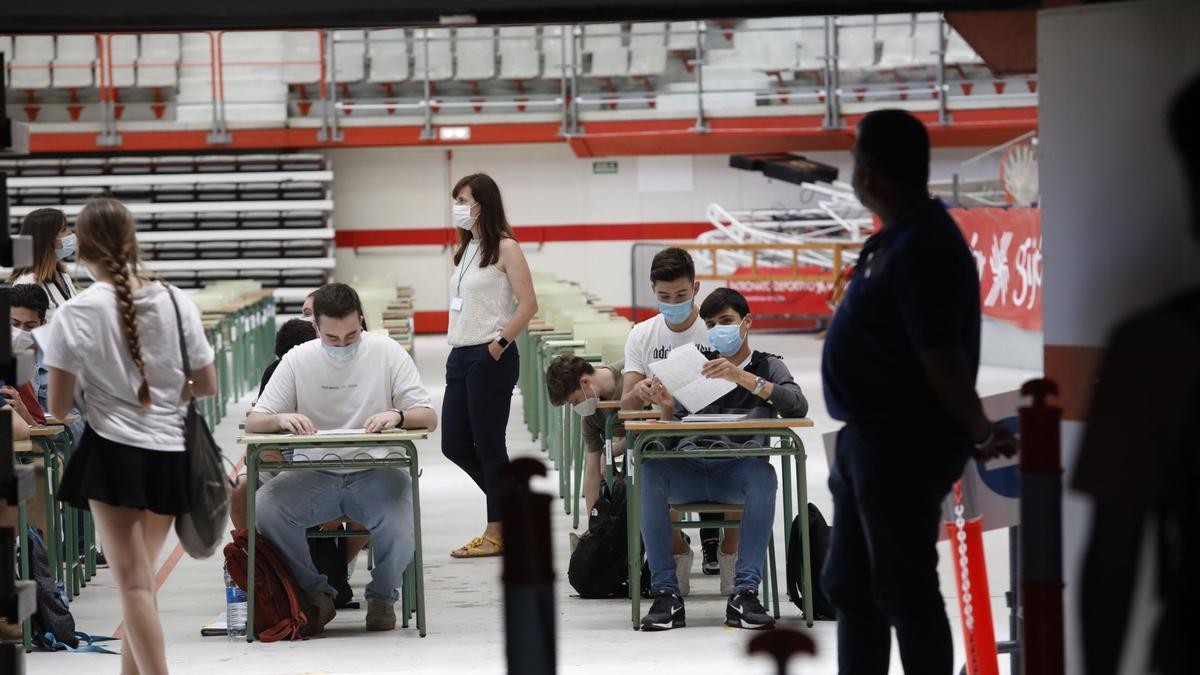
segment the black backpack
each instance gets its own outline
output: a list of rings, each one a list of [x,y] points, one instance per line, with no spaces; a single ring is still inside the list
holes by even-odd
[[[812,605],[815,616],[813,620],[832,620],[836,618],[835,610],[821,590],[820,577],[829,546],[830,529],[825,519],[816,506],[809,502],[807,506],[808,525],[810,540],[810,553],[812,565]],[[802,585],[803,571],[800,515],[796,515],[791,525],[790,541],[787,552],[787,566],[786,571],[788,598],[803,612],[803,600]]]
[[[603,598],[628,597],[627,518],[625,481],[617,479],[611,487],[603,480],[599,495],[589,519],[589,529],[580,538],[570,560],[567,579],[581,598]],[[649,582],[643,574],[643,586]]]
[[[53,641],[75,648],[79,646],[79,641],[75,631],[75,622],[67,605],[58,591],[58,586],[51,572],[47,553],[40,531],[30,527],[28,539],[29,545],[30,574],[36,585],[36,611],[32,618],[32,631],[34,636],[48,634],[53,636]]]

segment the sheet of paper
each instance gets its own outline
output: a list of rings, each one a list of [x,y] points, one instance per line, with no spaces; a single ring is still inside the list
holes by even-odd
[[[726,380],[710,379],[704,377],[701,372],[708,359],[691,343],[674,348],[665,360],[650,364],[651,373],[660,379],[669,392],[689,411],[700,410],[735,388],[735,384]]]
[[[316,435],[320,436],[323,435],[359,435],[367,433],[364,428],[351,429],[345,428],[347,429],[338,429],[318,430]]]

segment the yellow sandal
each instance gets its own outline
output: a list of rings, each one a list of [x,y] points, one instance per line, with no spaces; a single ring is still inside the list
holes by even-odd
[[[451,553],[451,557],[459,559],[473,558],[494,557],[499,556],[503,554],[503,545],[502,541],[486,536],[474,538],[460,549]],[[482,544],[489,543],[495,547],[495,551],[486,551],[482,550]],[[459,551],[464,551],[460,555]]]

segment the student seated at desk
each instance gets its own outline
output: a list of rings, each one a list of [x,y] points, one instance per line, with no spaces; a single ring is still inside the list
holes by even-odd
[[[650,567],[653,605],[642,621],[642,630],[665,630],[685,626],[685,614],[671,552],[671,526],[668,510],[670,505],[694,502],[744,504],[738,543],[734,587],[727,604],[726,625],[750,629],[770,629],[775,620],[765,611],[756,593],[762,582],[762,569],[775,515],[777,480],[773,465],[764,457],[726,458],[680,458],[652,459],[642,463],[639,481],[641,504],[641,530]],[[702,370],[705,377],[732,381],[737,387],[697,413],[745,414],[748,418],[798,418],[807,415],[808,403],[781,358],[751,349],[748,338],[751,319],[748,303],[740,293],[724,287],[711,292],[700,308],[700,315],[709,329],[709,339],[721,356],[711,359]],[[677,420],[687,414],[656,377],[646,385],[655,403],[663,409],[663,421]],[[688,448],[736,447],[738,440],[718,436],[681,439],[675,448],[685,453]],[[762,448],[766,438],[753,438],[742,444]]]
[[[15,410],[30,424],[46,424],[45,411],[47,407],[48,379],[48,370],[42,362],[42,353],[33,339],[32,331],[46,324],[50,300],[43,288],[32,284],[19,284],[10,289],[10,315],[12,327],[11,344],[14,351],[34,350],[34,369],[32,379],[23,383],[14,391],[10,386],[0,389],[13,405]],[[83,421],[70,426],[77,440],[83,432]],[[17,392],[22,405],[18,405]]]
[[[328,284],[314,296],[314,318],[319,338],[291,349],[283,358],[246,422],[247,433],[287,433],[310,436],[320,429],[363,429],[370,433],[399,428],[435,428],[437,419],[429,395],[423,387],[416,366],[407,352],[391,338],[365,333],[362,329],[362,306],[356,291],[344,284]],[[344,515],[365,525],[371,534],[375,566],[365,593],[368,603],[366,628],[373,631],[394,630],[396,620],[394,607],[403,573],[414,556],[412,484],[409,474],[401,469],[379,468],[359,470],[316,470],[283,472],[269,481],[256,496],[257,526],[287,561],[299,585],[318,608],[321,628],[335,616],[333,589],[311,561],[305,530]],[[336,449],[322,448],[314,452],[312,460],[334,456],[348,461],[364,455],[385,456],[390,450]],[[294,451],[293,462],[308,459],[301,450]]]
[[[598,407],[599,401],[620,401],[623,392],[622,383],[624,362],[620,361],[610,364],[594,366],[582,358],[570,353],[555,358],[548,367],[545,378],[549,402],[555,406],[570,404],[575,412],[583,418],[581,426],[586,455],[583,483],[586,510],[590,513],[599,495],[600,484],[605,472],[603,456],[605,428],[609,414],[616,414],[616,411],[600,411]],[[614,455],[619,455],[618,448],[614,447]]]

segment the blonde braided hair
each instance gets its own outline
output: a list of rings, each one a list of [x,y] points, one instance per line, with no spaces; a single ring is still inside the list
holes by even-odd
[[[139,403],[144,408],[151,404],[151,399],[140,335],[137,310],[133,300],[132,280],[136,278],[139,259],[136,237],[136,225],[132,215],[125,206],[113,198],[95,197],[88,200],[77,218],[76,227],[79,258],[84,262],[102,266],[111,278],[115,290],[118,314],[127,340],[131,358],[141,378],[138,394]]]

